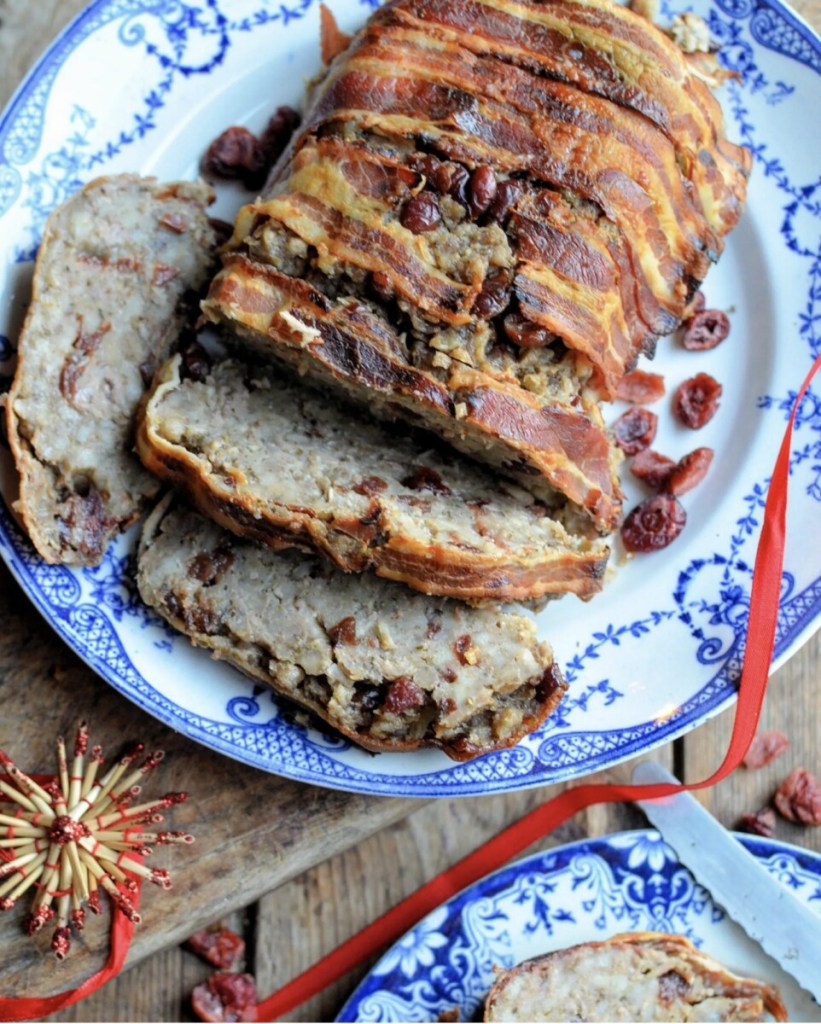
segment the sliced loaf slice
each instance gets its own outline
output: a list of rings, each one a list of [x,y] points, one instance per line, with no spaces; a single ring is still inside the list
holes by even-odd
[[[348,296],[331,300],[309,284],[239,254],[226,259],[224,269],[215,277],[202,308],[208,318],[227,327],[244,339],[261,358],[281,360],[324,386],[333,386],[383,419],[405,419],[442,437],[459,450],[504,472],[550,505],[569,499],[587,512],[601,530],[613,529],[619,518],[622,498],[616,475],[621,455],[609,438],[596,402],[576,394],[576,380],[561,357],[546,374],[553,397],[549,401],[519,386],[512,374],[503,382],[443,354],[445,381],[428,367],[414,365],[402,333],[365,303]]]
[[[184,506],[173,506],[166,498],[146,521],[139,555],[138,584],[143,599],[195,643],[309,709],[356,743],[373,751],[398,751],[437,746],[458,761],[511,745],[539,726],[560,700],[566,688],[548,645],[537,641],[534,621],[523,616],[410,593],[404,587],[364,574],[342,574],[323,561],[294,552],[276,553],[266,547],[240,540]]]
[[[440,451],[365,419],[331,397],[312,390],[277,371],[231,360],[217,364],[203,382],[182,378],[179,355],[162,368],[139,422],[137,449],[147,469],[182,488],[199,510],[235,533],[280,548],[295,545],[319,550],[345,571],[372,569],[381,576],[403,582],[422,592],[473,600],[526,600],[568,592],[587,598],[600,589],[608,550],[587,519],[567,502],[549,514],[530,494],[467,459]]]
[[[589,942],[534,958],[499,974],[486,1000],[484,1021],[491,1022],[591,1021],[630,1022],[763,1021],[765,1009],[778,1021],[787,1021],[786,1011],[774,986],[737,976],[697,948],[684,936],[658,933],[624,933],[602,942]]]
[[[132,453],[135,409],[157,366],[168,357],[210,274],[217,236],[204,210],[213,201],[213,192],[204,182],[163,184],[130,174],[94,180],[49,216],[35,267],[32,301],[19,343],[17,369],[6,407],[9,440],[20,475],[20,497],[15,506],[37,550],[46,561],[75,565],[97,565],[112,537],[132,523],[160,486]]]

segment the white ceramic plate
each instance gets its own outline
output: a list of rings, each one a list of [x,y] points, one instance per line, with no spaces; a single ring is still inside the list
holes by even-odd
[[[680,933],[735,972],[777,985],[792,1021],[821,1021],[821,1008],[717,907],[655,831],[639,831],[586,840],[531,856],[482,879],[428,915],[389,950],[366,976],[340,1012],[338,1021],[436,1021],[440,1013],[458,1006],[462,1022],[479,1019],[475,1014],[494,980],[494,964],[506,969],[534,956],[629,931]],[[817,911],[821,927],[821,856],[789,845],[752,836],[737,837],[797,898]]]
[[[705,288],[711,305],[731,311],[732,335],[712,353],[690,354],[672,341],[662,342],[656,362],[671,393],[680,381],[703,369],[725,385],[720,412],[698,435],[676,426],[665,399],[656,448],[677,458],[698,445],[714,447],[717,456],[707,480],[684,499],[690,521],[679,540],[662,552],[618,565],[603,594],[586,606],[572,597],[551,605],[539,618],[570,683],[570,695],[544,729],[512,750],[456,766],[437,752],[374,757],[286,721],[272,695],[190,648],[145,611],[136,596],[129,572],[133,535],[114,545],[99,569],[74,572],[40,562],[0,502],[0,550],[24,589],[61,636],[111,685],[175,729],[239,760],[300,780],[351,790],[431,797],[509,790],[549,783],[595,771],[682,734],[732,702],[739,669],[754,552],[767,482],[791,401],[821,338],[821,269],[818,258],[819,203],[817,109],[821,44],[778,0],[699,0],[694,8],[708,17],[713,35],[724,44],[724,61],[743,77],[722,93],[731,134],[754,148],[755,162],[748,210]],[[13,366],[13,347],[27,303],[32,261],[47,213],[84,182],[100,174],[133,170],[167,179],[196,176],[199,157],[213,137],[232,122],[260,130],[274,106],[301,101],[304,79],[318,69],[318,3],[314,0],[215,0],[203,1],[96,0],[47,51],[0,119],[0,359],[7,374]],[[821,495],[821,399],[807,401],[796,433],[787,555],[776,654],[783,661],[810,633],[821,611],[821,549],[817,532]],[[355,28],[370,14],[367,2],[334,0],[342,27]],[[243,197],[235,188],[224,188],[216,214],[229,218]],[[5,502],[13,499],[16,483],[9,457],[3,452],[1,472]],[[642,496],[627,479],[628,507]]]

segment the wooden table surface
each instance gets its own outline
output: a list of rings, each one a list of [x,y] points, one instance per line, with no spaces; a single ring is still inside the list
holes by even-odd
[[[0,743],[32,770],[49,770],[52,740],[85,713],[92,718],[94,741],[115,750],[125,738],[135,737],[169,752],[158,787],[190,790],[191,801],[174,812],[174,827],[191,828],[199,836],[195,847],[157,853],[154,862],[170,868],[176,885],[168,895],[148,886],[126,971],[96,995],[52,1018],[67,1021],[193,1021],[188,994],[210,971],[178,943],[194,930],[219,919],[244,935],[247,945],[246,969],[255,974],[260,995],[267,995],[431,877],[557,791],[558,787],[489,797],[427,802],[346,795],[282,780],[224,759],[164,728],[99,681],[45,625],[3,566],[0,570]],[[741,813],[763,806],[784,774],[800,764],[820,774],[818,669],[821,639],[820,632],[772,679],[761,728],[781,728],[792,740],[786,755],[760,772],[741,771],[699,797],[726,826],[733,826]],[[58,966],[40,945],[20,935],[16,912],[0,916],[0,995],[45,994],[74,985],[100,964],[109,920],[94,921],[67,961]],[[45,45],[84,4],[81,0],[0,0],[0,107]],[[715,767],[729,737],[731,715],[726,713],[654,755],[688,781],[705,776]],[[632,807],[591,807],[533,849],[644,825],[643,817]],[[363,966],[290,1016],[295,1021],[329,1021],[367,967]],[[779,821],[777,837],[821,851],[821,829],[804,829]],[[821,0],[803,0],[795,5],[817,28],[821,20]],[[632,765],[624,765],[595,777],[612,781],[628,779]]]

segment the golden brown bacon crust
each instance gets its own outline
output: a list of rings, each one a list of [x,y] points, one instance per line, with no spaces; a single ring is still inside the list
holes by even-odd
[[[718,102],[705,83],[691,73],[687,58],[672,41],[650,22],[622,5],[590,0],[549,0],[538,4],[505,0],[463,0],[458,5],[445,0],[403,0],[386,6],[379,18],[436,33],[464,48],[551,79],[564,82],[642,114],[670,138],[686,163],[685,173],[695,183],[710,224],[721,234],[726,234],[739,219],[745,195],[745,183],[751,167],[750,152],[727,141],[722,134],[723,119]]]
[[[335,60],[314,93],[305,121],[263,197],[240,211],[230,248],[252,259],[234,259],[215,283],[205,311],[320,379],[331,377],[364,402],[370,392],[489,463],[526,474],[531,489],[557,488],[591,514],[600,528],[611,530],[620,512],[620,494],[595,398],[612,396],[621,377],[679,323],[690,299],[742,211],[750,154],[723,139],[720,106],[672,41],[644,19],[609,0],[395,0],[383,7]],[[281,321],[285,275],[305,278],[326,300],[309,312],[311,339]],[[508,198],[495,206],[477,193],[476,171],[491,178],[489,191]],[[421,199],[428,222],[407,213]],[[281,274],[267,276],[258,268],[265,263]]]

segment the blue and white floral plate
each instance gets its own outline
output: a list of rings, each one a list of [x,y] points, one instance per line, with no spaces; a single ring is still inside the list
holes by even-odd
[[[474,1015],[494,981],[494,966],[508,968],[536,955],[629,931],[680,933],[735,972],[776,984],[793,1021],[821,1021],[821,1008],[713,903],[707,891],[697,884],[656,831],[634,831],[575,843],[525,858],[482,879],[429,914],[390,949],[366,976],[338,1015],[338,1021],[435,1021],[442,1012],[458,1007],[461,1021],[481,1019]],[[821,856],[796,847],[752,836],[737,836],[744,846],[800,900],[817,911],[821,928]]]
[[[171,634],[140,605],[131,582],[132,535],[114,546],[99,569],[77,572],[45,565],[35,556],[8,510],[17,482],[7,452],[0,455],[0,550],[24,589],[54,628],[111,685],[173,728],[234,758],[292,778],[348,790],[429,797],[513,790],[587,774],[665,742],[731,704],[743,651],[752,564],[767,482],[794,393],[821,341],[819,134],[817,124],[821,43],[777,0],[696,0],[738,81],[725,86],[723,98],[731,133],[753,148],[755,163],[748,210],[706,286],[710,304],[731,311],[732,337],[714,351],[697,355],[665,341],[656,361],[671,393],[682,379],[704,369],[724,384],[720,413],[697,436],[674,424],[668,403],[661,410],[658,449],[677,458],[697,445],[713,446],[717,456],[706,482],[685,498],[689,520],[683,535],[666,551],[627,561],[617,553],[606,591],[586,606],[571,597],[550,606],[539,618],[570,683],[569,697],[547,726],[513,750],[457,766],[436,752],[373,757],[285,720],[273,696]],[[48,50],[0,118],[0,371],[8,373],[26,304],[33,259],[46,215],[84,182],[100,174],[134,170],[166,179],[196,176],[200,155],[217,132],[237,121],[259,130],[275,105],[300,102],[304,79],[318,69],[318,1],[303,0],[95,0]],[[792,470],[788,547],[777,641],[780,662],[811,634],[821,612],[821,398],[806,402],[797,428]],[[354,28],[370,14],[368,2],[332,0],[343,28]],[[243,196],[226,187],[214,212],[229,219]],[[629,506],[641,496],[626,479]]]

